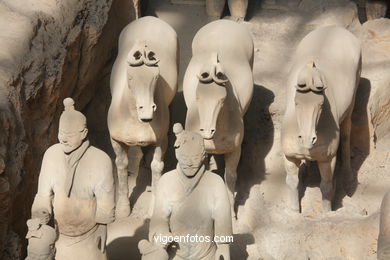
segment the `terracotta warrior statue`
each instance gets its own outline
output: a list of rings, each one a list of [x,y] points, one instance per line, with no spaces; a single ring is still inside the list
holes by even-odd
[[[106,225],[114,221],[115,195],[114,183],[111,160],[104,152],[90,145],[87,136],[88,131],[85,116],[74,108],[74,101],[70,98],[65,98],[64,103],[65,109],[60,118],[58,139],[60,143],[53,145],[45,152],[41,168],[37,193],[32,208],[32,220],[37,219],[43,225],[47,224],[52,217],[59,232],[59,237],[55,244],[56,250],[55,260],[79,259],[86,260],[97,260],[106,259],[105,247],[107,231]]]
[[[180,124],[174,124],[174,131],[176,135],[175,150],[178,161],[177,168],[163,175],[157,185],[156,192],[156,201],[149,231],[149,241],[162,247],[166,247],[173,259],[218,259],[222,257],[226,260],[230,259],[229,243],[214,243],[214,236],[232,236],[232,223],[229,200],[226,188],[221,177],[205,169],[204,161],[206,154],[202,136],[194,132],[184,131]],[[170,245],[164,238],[176,236],[181,239],[175,242],[175,246]],[[175,252],[172,252],[173,247],[175,247]]]
[[[378,260],[383,260],[390,259],[390,192],[388,192],[384,197],[382,202],[380,214],[380,228],[378,240],[377,257]]]
[[[53,260],[55,255],[55,250],[54,246],[57,235],[55,229],[48,225],[41,223],[41,219],[37,218],[33,219],[27,220],[28,232],[26,236],[29,242],[27,250],[28,254],[26,260]]]

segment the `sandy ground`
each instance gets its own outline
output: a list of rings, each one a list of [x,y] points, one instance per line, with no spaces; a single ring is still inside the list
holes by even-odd
[[[333,23],[347,26],[352,31],[358,30],[358,21],[354,20],[353,7],[349,6],[330,8],[320,14],[316,14],[312,5],[303,10],[296,10],[296,5],[282,2],[280,6],[261,6],[255,2],[248,16],[249,20],[243,22],[252,33],[255,44],[255,63],[254,68],[255,84],[254,97],[245,119],[245,136],[241,161],[238,170],[237,200],[238,204],[238,219],[234,224],[234,242],[231,246],[232,259],[361,259],[376,259],[376,247],[379,221],[378,212],[383,195],[390,187],[390,178],[388,174],[390,163],[388,150],[372,150],[368,156],[369,136],[354,137],[352,162],[353,170],[357,175],[358,185],[352,197],[347,197],[342,185],[338,185],[338,190],[334,207],[335,211],[323,213],[321,209],[321,198],[318,169],[314,163],[309,164],[303,178],[307,187],[302,200],[302,214],[295,214],[287,211],[287,189],[280,145],[280,123],[284,110],[285,94],[283,82],[288,71],[291,54],[301,38],[316,27]],[[149,180],[149,172],[137,149],[132,150],[136,152],[132,157],[130,173],[137,172],[137,163],[141,160],[140,172],[136,187],[131,198],[133,209],[131,216],[125,219],[117,221],[109,226],[108,251],[111,260],[141,259],[136,246],[139,240],[147,237],[149,221],[147,214],[151,193],[145,190]],[[155,15],[166,21],[175,28],[179,36],[181,49],[180,82],[191,55],[190,47],[192,39],[198,29],[209,21],[203,6],[191,5],[173,5],[164,0],[149,1],[148,13]],[[172,122],[184,122],[183,97],[179,92],[172,106],[173,114]],[[172,150],[167,151],[166,170],[172,169],[175,164]],[[366,107],[362,107],[364,102],[357,104],[356,113],[366,113]],[[338,168],[336,180],[343,172]],[[135,178],[130,177],[133,187]]]

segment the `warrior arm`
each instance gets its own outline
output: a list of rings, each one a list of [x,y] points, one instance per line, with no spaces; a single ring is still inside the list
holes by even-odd
[[[153,237],[160,235],[171,235],[169,225],[169,221],[171,213],[171,209],[167,200],[168,196],[165,195],[163,184],[160,179],[160,181],[157,185],[155,199],[153,215],[151,218],[149,233],[149,241],[153,243],[160,242]]]
[[[50,170],[50,165],[49,152],[47,151],[44,156],[39,177],[38,186],[38,190],[33,203],[31,213],[32,211],[32,218],[37,218],[41,219],[42,224],[47,224],[51,218],[52,212],[52,201],[53,193],[51,181]]]
[[[224,242],[219,242],[216,244],[227,244],[231,242],[226,238],[233,235],[232,226],[231,209],[228,196],[227,191],[222,179],[220,177],[216,186],[215,193],[214,206],[213,210],[214,228],[215,235],[220,237],[225,236]]]
[[[229,199],[227,193],[226,188],[221,178],[219,185],[215,185],[220,189],[216,189],[215,202],[213,212],[214,224],[214,228],[215,236],[219,237],[218,242],[216,242],[217,248],[215,258],[217,260],[221,259],[221,255],[224,260],[230,260],[230,254],[229,243],[232,242],[229,238],[232,237],[232,223]]]
[[[102,224],[109,224],[115,220],[114,213],[115,215],[115,194],[113,174],[111,161],[108,157],[107,160],[104,164],[102,168],[102,175],[101,179],[96,187],[94,191],[95,193],[97,203],[96,214],[96,222]]]

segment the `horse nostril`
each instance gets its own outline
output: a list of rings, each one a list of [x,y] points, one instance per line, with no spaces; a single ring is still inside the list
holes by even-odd
[[[214,134],[215,130],[216,129],[211,129],[211,134]]]
[[[154,103],[152,106],[153,111],[156,111],[156,105]]]
[[[316,140],[317,142],[317,137],[313,137],[312,140],[312,144],[315,144]]]

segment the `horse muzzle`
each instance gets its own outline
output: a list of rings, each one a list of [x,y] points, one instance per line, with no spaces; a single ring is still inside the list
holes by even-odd
[[[150,122],[153,120],[154,112],[156,111],[157,107],[154,103],[152,105],[148,105],[148,106],[141,105],[137,106],[137,111],[139,120],[143,122]]]
[[[216,130],[214,129],[208,129],[200,128],[200,132],[202,136],[205,140],[209,140],[213,139],[214,135]]]

